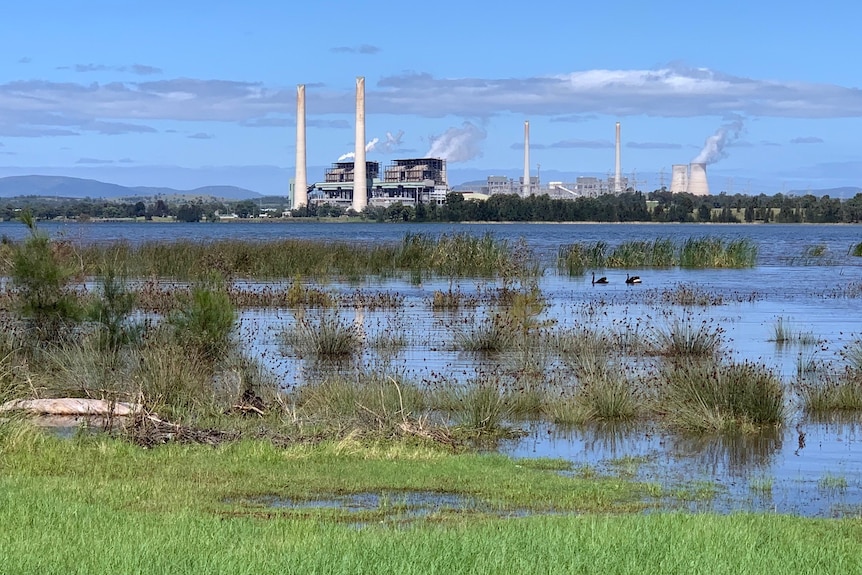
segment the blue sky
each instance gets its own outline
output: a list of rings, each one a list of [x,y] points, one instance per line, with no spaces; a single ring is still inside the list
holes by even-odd
[[[321,179],[323,168],[353,149],[355,77],[366,77],[367,140],[377,140],[367,159],[384,162],[446,149],[451,184],[492,174],[520,175],[523,171],[523,121],[531,121],[531,168],[539,166],[542,180],[606,174],[614,167],[614,123],[622,122],[622,170],[648,191],[669,182],[671,165],[693,161],[711,135],[723,136],[709,169],[711,191],[766,193],[862,184],[862,45],[857,4],[848,1],[722,2],[508,2],[486,3],[443,0],[435,3],[248,0],[244,1],[194,0],[32,0],[3,4],[0,37],[0,176],[36,173],[89,177],[127,185],[159,185],[183,188],[214,184],[241,185],[262,193],[285,193],[294,164],[296,85],[307,85],[309,179]]]

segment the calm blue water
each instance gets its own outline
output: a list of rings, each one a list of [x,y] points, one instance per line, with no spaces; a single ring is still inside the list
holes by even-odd
[[[841,350],[862,334],[862,259],[848,253],[862,238],[862,226],[839,225],[567,224],[411,224],[231,223],[205,224],[117,223],[46,223],[39,226],[53,237],[84,243],[124,240],[132,243],[192,239],[204,242],[227,238],[264,241],[287,237],[372,243],[400,241],[407,232],[436,235],[464,232],[514,241],[523,238],[547,266],[540,286],[549,303],[545,316],[562,328],[585,324],[652,328],[686,315],[722,328],[726,352],[737,360],[750,360],[770,366],[790,387],[802,362],[822,362],[840,370]],[[528,425],[528,437],[502,445],[501,451],[520,457],[560,457],[614,474],[629,466],[633,476],[674,488],[696,480],[718,487],[715,499],[690,502],[691,509],[747,509],[817,516],[862,516],[862,429],[859,420],[811,421],[794,411],[786,427],[753,437],[693,437],[676,434],[654,425],[618,428],[598,426],[566,431],[541,423]],[[429,313],[433,290],[454,287],[471,294],[488,287],[487,281],[465,279],[455,282],[430,280],[418,285],[404,280],[370,280],[361,286],[332,283],[324,287],[332,291],[378,290],[399,292],[406,298],[404,308],[394,311],[343,311],[346,318],[360,326],[369,340],[391,331],[405,331],[410,342],[400,353],[382,360],[368,353],[363,359],[369,367],[390,370],[424,383],[467,377],[476,371],[495,367],[451,348],[452,334],[486,312],[481,309],[458,316]],[[553,272],[553,261],[561,244],[603,241],[611,248],[627,240],[672,239],[676,244],[702,236],[751,240],[758,248],[757,267],[739,270],[628,270],[643,277],[644,283],[635,287],[624,284],[626,270],[605,270],[611,283],[594,287],[587,277],[569,278]],[[278,333],[297,320],[289,310],[245,310],[240,317],[241,338],[288,389],[314,376],[312,367],[282,349]],[[664,302],[663,294],[684,287],[702,290],[721,299],[719,305],[686,307]],[[811,335],[817,343],[778,346],[771,340],[779,316],[795,330]],[[0,235],[19,240],[27,235],[21,223],[2,222]],[[818,258],[805,255],[813,247],[826,248]]]

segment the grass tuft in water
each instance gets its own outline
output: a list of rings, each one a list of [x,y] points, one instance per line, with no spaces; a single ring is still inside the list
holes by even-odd
[[[684,242],[680,252],[679,265],[683,268],[710,269],[715,268],[740,268],[753,267],[756,262],[757,249],[755,244],[746,239],[740,239],[727,242],[719,238],[709,237],[690,238]]]
[[[703,432],[715,432],[735,430],[746,430],[764,425],[780,424],[784,418],[784,389],[778,377],[765,366],[747,362],[726,364],[712,361],[698,361],[678,364],[665,370],[658,408],[671,424],[682,429]]]
[[[862,411],[862,372],[848,367],[842,374],[820,373],[818,377],[810,377],[800,380],[796,387],[803,407],[807,412],[820,415],[838,411]]]
[[[363,341],[363,333],[361,327],[352,322],[341,317],[337,310],[324,310],[312,318],[304,314],[299,314],[294,324],[281,333],[283,341],[301,355],[319,358],[348,357],[354,355],[360,351]]]
[[[722,327],[713,326],[706,320],[697,323],[691,316],[682,318],[675,318],[672,324],[663,328],[657,328],[654,332],[652,339],[654,348],[657,353],[673,358],[707,358],[717,356],[722,346],[722,337],[723,331]]]

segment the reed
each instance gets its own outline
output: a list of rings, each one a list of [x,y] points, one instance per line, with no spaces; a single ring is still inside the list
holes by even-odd
[[[133,391],[149,409],[164,417],[182,418],[191,415],[199,416],[215,409],[215,399],[212,383],[212,371],[201,368],[210,362],[195,356],[188,348],[173,342],[166,336],[150,338],[137,354],[137,364],[130,377]]]
[[[505,392],[491,382],[477,380],[462,386],[455,386],[450,389],[452,395],[450,413],[457,427],[471,435],[482,436],[490,436],[505,435],[508,431],[507,422],[512,412],[510,401]]]
[[[284,343],[292,348],[302,356],[310,356],[316,358],[348,357],[358,353],[362,347],[364,336],[360,326],[355,323],[345,319],[335,310],[324,310],[319,314],[310,318],[304,314],[299,314],[293,324],[282,332],[281,337]]]
[[[600,269],[606,267],[607,263],[607,259],[606,252],[608,247],[606,243],[600,241],[590,244],[583,244],[577,243],[564,245],[559,248],[557,258],[557,269],[562,272],[566,273],[570,276],[583,276],[587,269]]]
[[[848,368],[839,374],[823,373],[816,377],[800,378],[796,387],[803,409],[808,413],[820,415],[836,412],[855,412],[862,411],[862,371]]]
[[[474,352],[497,352],[512,349],[516,342],[517,329],[513,322],[502,312],[497,312],[492,315],[481,320],[476,324],[466,329],[458,329],[454,334],[454,342],[457,349]]]
[[[615,248],[607,258],[606,266],[612,268],[666,268],[676,265],[676,249],[671,239],[666,239],[645,240],[633,240],[624,242]]]
[[[701,269],[710,268],[739,268],[752,267],[756,264],[757,249],[755,244],[746,239],[740,239],[727,242],[719,238],[711,237],[690,238],[683,243],[680,253],[679,260],[680,267]]]
[[[705,307],[722,305],[725,299],[719,294],[713,294],[696,285],[680,284],[672,289],[666,289],[661,292],[661,301],[665,303],[682,306],[696,306]]]
[[[672,324],[663,328],[656,328],[652,337],[652,344],[655,351],[660,354],[672,358],[707,358],[717,356],[721,349],[723,343],[722,338],[723,328],[711,326],[705,319],[699,323],[689,316],[682,318],[675,318]]]
[[[580,404],[581,417],[586,421],[617,421],[634,419],[638,413],[638,402],[634,385],[622,371],[612,369],[606,366],[598,369],[578,370],[579,388],[575,396],[576,403]]]
[[[744,431],[762,426],[780,424],[784,418],[784,388],[777,376],[765,366],[749,362],[735,363],[722,363],[711,361],[697,361],[678,364],[666,369],[662,377],[659,409],[671,424],[682,429],[704,432],[716,432],[732,430]]]
[[[850,252],[851,255],[857,257],[862,257],[862,242],[855,244],[855,246],[852,246]]]

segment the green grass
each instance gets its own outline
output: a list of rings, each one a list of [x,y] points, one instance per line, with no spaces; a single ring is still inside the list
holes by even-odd
[[[111,440],[54,441],[19,437],[15,443],[4,440],[0,473],[0,541],[4,574],[133,573],[445,573],[449,574],[544,573],[782,574],[787,573],[850,573],[862,570],[862,525],[852,520],[811,520],[777,515],[646,514],[590,513],[631,508],[627,498],[638,493],[631,483],[594,477],[583,479],[560,476],[556,471],[533,468],[500,456],[448,455],[418,447],[336,444],[280,450],[259,441],[217,448],[169,446],[146,451]],[[556,515],[507,519],[463,513],[436,514],[421,522],[370,524],[360,528],[325,511],[296,511],[243,504],[244,497],[264,494],[303,497],[327,493],[376,492],[400,489],[466,493],[506,509],[555,510]],[[579,509],[587,514],[559,513]]]
[[[687,268],[709,269],[714,268],[739,268],[752,267],[756,264],[757,247],[750,240],[742,239],[726,242],[720,238],[708,237],[701,238],[691,238],[685,241],[680,251],[679,262],[680,267]]]
[[[814,374],[815,377],[801,379],[797,392],[801,400],[803,408],[810,413],[817,414],[824,414],[832,412],[855,412],[862,411],[862,372],[855,369],[848,368],[843,372],[836,374],[828,373]]]

